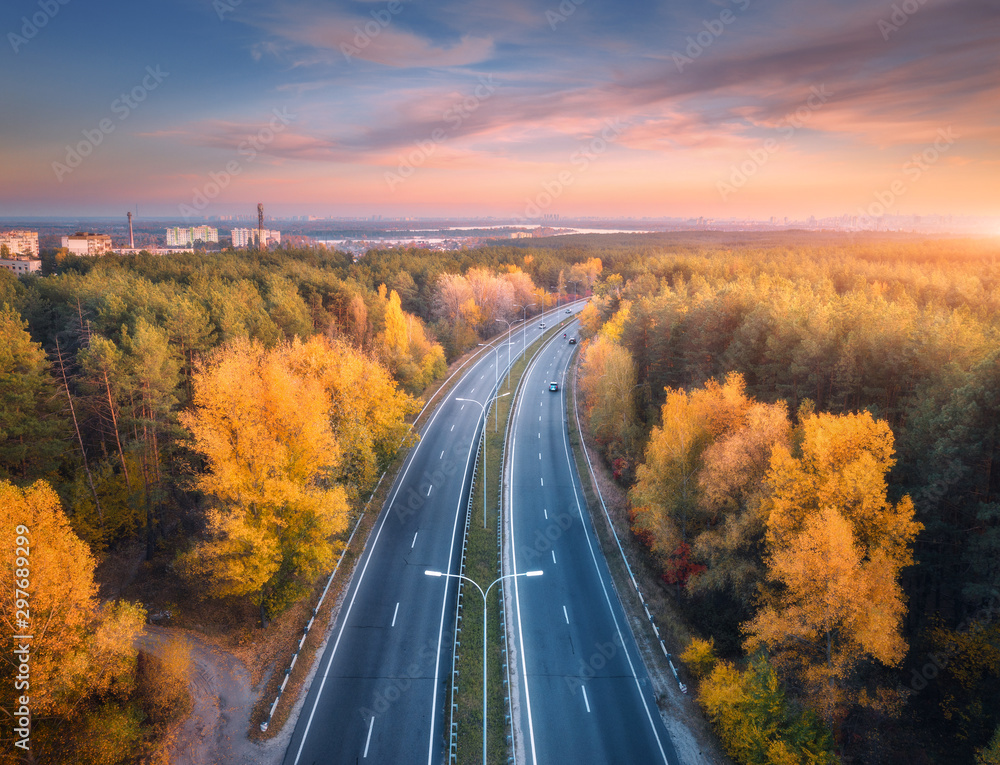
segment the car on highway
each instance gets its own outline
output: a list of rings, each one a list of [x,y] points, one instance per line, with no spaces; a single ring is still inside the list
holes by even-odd
[[[556,392],[559,390],[559,386],[558,382],[554,381],[552,381],[549,385],[549,391]]]
[[[567,308],[565,311],[566,314],[570,314],[571,313],[571,309]]]
[[[546,326],[547,325],[543,322],[542,322],[539,324],[540,328],[545,328]]]
[[[576,337],[570,337],[568,343],[571,344],[576,344],[577,340],[576,341]]]

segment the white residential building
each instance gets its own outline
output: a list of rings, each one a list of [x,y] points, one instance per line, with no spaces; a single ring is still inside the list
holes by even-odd
[[[196,241],[209,242],[218,242],[218,229],[206,226],[185,228],[177,227],[166,229],[166,246],[180,247],[193,245]]]
[[[258,230],[255,228],[236,228],[231,231],[233,248],[246,248],[251,247],[256,248],[258,241]],[[262,232],[265,248],[269,247],[273,244],[278,245],[281,241],[281,231],[264,229]]]
[[[84,232],[77,232],[75,235],[62,237],[62,246],[68,249],[71,254],[83,256],[98,256],[112,251],[112,241],[110,235]]]
[[[17,275],[21,275],[41,271],[41,260],[37,259],[0,259],[0,268],[11,271]]]
[[[39,240],[37,231],[20,230],[10,230],[12,231],[0,232],[0,247],[6,245],[11,255],[32,255],[37,257],[39,254]]]

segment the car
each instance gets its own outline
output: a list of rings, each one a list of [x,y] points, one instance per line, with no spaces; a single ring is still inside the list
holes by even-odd
[[[554,381],[552,381],[549,385],[549,391],[556,392],[559,390],[559,386],[558,382]]]
[[[540,328],[546,328],[546,324],[543,322],[542,322],[539,324]]]
[[[566,314],[570,314],[571,313],[571,309],[567,308],[565,311]]]
[[[570,337],[568,343],[571,344],[576,344],[577,341],[575,337]]]

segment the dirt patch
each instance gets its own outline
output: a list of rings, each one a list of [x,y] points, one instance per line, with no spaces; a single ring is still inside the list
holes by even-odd
[[[184,629],[147,626],[145,633],[137,639],[137,648],[154,655],[162,655],[164,647],[170,640],[183,640],[189,645],[191,658],[189,688],[192,698],[192,712],[177,730],[170,745],[169,758],[172,765],[205,765],[209,763],[228,763],[234,765],[277,765],[284,754],[284,743],[261,744],[249,741],[246,736],[250,713],[256,695],[246,666],[232,654],[203,640],[201,636]]]

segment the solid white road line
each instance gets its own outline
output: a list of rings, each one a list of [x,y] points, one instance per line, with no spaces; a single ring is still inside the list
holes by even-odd
[[[366,547],[367,556],[359,574],[350,600],[341,620],[341,625],[333,646],[316,695],[294,760],[293,765],[298,765],[321,696],[327,679],[330,667],[334,659],[373,553],[390,513],[385,512],[374,536]],[[432,697],[432,709],[428,763],[431,765],[433,759],[434,723],[437,706],[436,696],[439,671],[441,644],[443,633],[445,595],[442,610],[441,624],[439,631],[438,652],[435,673],[435,687]],[[396,488],[388,502],[388,507],[392,506],[412,464],[414,455],[418,452],[423,441],[419,441],[405,461],[402,474],[397,480]],[[452,546],[449,553],[449,561],[454,556],[454,541],[458,523],[458,515],[461,508],[461,500],[459,500],[452,537]],[[424,429],[425,434],[445,407],[440,406],[434,413]],[[473,449],[470,443],[464,475],[468,474]],[[387,507],[383,504],[383,511]],[[349,581],[349,588],[353,582]]]
[[[581,686],[581,690],[583,691],[583,696],[585,703],[587,712],[590,713],[591,711],[587,694],[585,686]]]
[[[411,549],[413,549],[415,544],[416,539],[419,532],[417,532],[419,531],[415,532],[413,539],[411,543]]]
[[[394,627],[396,622],[398,611],[398,609],[400,604],[398,601],[395,607],[391,626],[392,627]]]
[[[375,717],[373,716],[370,721],[369,729],[367,735],[363,758],[367,758],[368,754],[369,748]]]
[[[634,683],[664,763],[670,764],[665,750],[638,677],[613,606],[607,585],[601,571],[588,528],[587,521],[584,516],[579,494],[577,490],[577,481],[573,480],[572,485],[579,516],[584,530],[584,534],[601,587],[621,645],[633,677]],[[571,476],[573,473],[573,463],[570,452],[568,437],[568,428],[563,428],[564,451]]]

